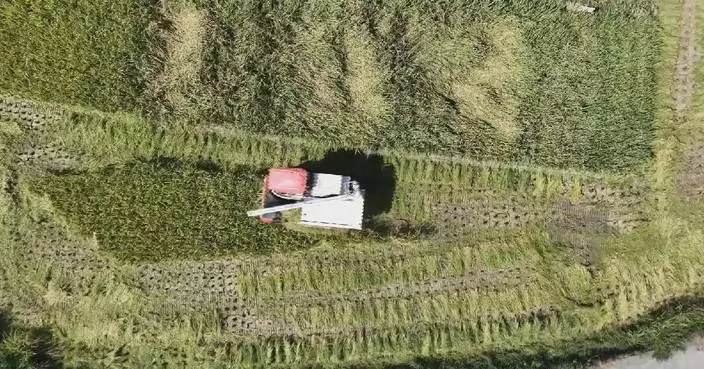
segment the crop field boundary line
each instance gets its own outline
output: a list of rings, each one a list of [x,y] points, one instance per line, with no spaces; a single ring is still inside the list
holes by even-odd
[[[693,117],[692,105],[697,108],[700,97],[696,92],[696,85],[701,77],[702,67],[699,62],[701,60],[700,27],[698,23],[704,16],[702,7],[697,0],[688,0],[674,1],[663,1],[660,17],[663,28],[663,60],[659,72],[661,82],[658,93],[659,106],[656,110],[656,138],[654,142],[655,156],[652,185],[658,212],[664,217],[670,216],[673,201],[677,201],[676,179],[680,174],[678,168],[689,143],[704,139],[701,130],[697,130]]]
[[[515,162],[505,162],[490,160],[480,160],[464,156],[448,156],[431,153],[421,153],[390,149],[374,149],[365,147],[339,146],[319,143],[299,137],[285,137],[272,135],[247,133],[249,132],[212,125],[200,127],[187,127],[183,132],[192,134],[207,133],[214,133],[222,137],[239,139],[248,141],[269,142],[277,144],[292,144],[314,149],[315,151],[348,150],[359,152],[368,155],[378,155],[389,159],[396,158],[407,160],[414,160],[440,164],[457,164],[492,169],[513,170],[537,173],[553,176],[574,176],[591,179],[603,179],[608,177],[623,178],[631,178],[640,174],[638,169],[624,173],[606,171],[600,172],[540,166]],[[62,111],[67,115],[74,113],[93,115],[103,118],[118,118],[122,116],[132,116],[140,120],[147,120],[136,113],[120,112],[111,113],[77,105],[60,104],[37,101],[0,93],[0,98],[9,99],[29,103],[50,111],[58,112]],[[155,123],[154,128],[168,132],[174,128],[161,122]]]
[[[493,169],[510,169],[533,172],[555,176],[574,175],[584,178],[602,179],[608,176],[629,177],[638,173],[599,172],[571,169],[566,169],[509,162],[504,162],[489,160],[480,160],[462,156],[449,156],[431,153],[421,153],[390,149],[373,149],[363,147],[324,145],[299,137],[290,138],[272,135],[257,135],[239,130],[214,126],[198,127],[196,131],[201,130],[210,133],[217,133],[227,137],[233,137],[246,140],[268,141],[274,143],[288,142],[305,146],[331,149],[336,150],[354,150],[369,155],[378,155],[390,158],[394,157],[407,160],[428,161],[434,163],[460,164]]]

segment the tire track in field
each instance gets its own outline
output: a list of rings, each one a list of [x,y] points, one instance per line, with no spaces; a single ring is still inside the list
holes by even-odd
[[[420,334],[431,331],[438,331],[444,329],[453,329],[471,331],[479,331],[492,325],[500,325],[506,331],[519,330],[521,326],[538,325],[547,324],[550,319],[556,319],[566,313],[561,306],[532,306],[513,313],[503,312],[496,314],[485,314],[452,321],[440,319],[426,320],[419,320],[414,322],[400,323],[371,323],[338,327],[324,328],[306,327],[284,328],[274,325],[270,327],[248,332],[266,337],[285,337],[310,338],[315,336],[322,337],[334,337],[338,336],[359,337],[384,332],[402,332],[406,334]]]
[[[637,180],[627,175],[525,165],[513,162],[483,161],[464,156],[452,156],[391,150],[367,150],[363,148],[337,147],[300,138],[283,138],[279,136],[254,136],[237,130],[209,127],[198,127],[182,132],[163,126],[151,130],[153,136],[139,139],[157,149],[149,155],[175,155],[172,151],[162,147],[164,137],[179,138],[191,147],[183,153],[187,156],[211,158],[226,167],[233,165],[247,165],[264,167],[285,165],[294,166],[303,161],[323,157],[326,153],[343,150],[355,150],[370,156],[380,156],[396,169],[397,183],[413,187],[424,185],[437,192],[453,191],[470,188],[476,190],[486,187],[500,186],[509,191],[531,191],[537,182],[542,183],[553,181],[559,182],[562,192],[571,187],[572,182],[576,181],[586,188],[607,188],[617,191],[623,191],[622,186],[631,187],[639,184]],[[107,127],[103,124],[96,124],[94,117],[102,121],[109,115],[96,110],[89,110],[76,106],[66,106],[0,96],[0,118],[6,115],[8,119],[18,120],[29,134],[36,130],[43,135],[63,117],[70,117],[72,127],[82,132],[91,131],[98,136],[124,136],[115,131],[120,125],[111,124]],[[52,131],[49,138],[59,138],[63,141],[72,141],[71,137],[60,137],[62,132]],[[613,182],[610,178],[625,183],[614,188],[606,182]],[[86,156],[91,157],[90,149],[86,148],[76,159]],[[125,119],[118,116],[113,116],[116,120]],[[137,157],[145,153],[134,152]],[[444,185],[444,189],[438,190],[439,185]],[[80,146],[82,142],[73,142]],[[124,127],[135,127],[131,124]]]
[[[366,303],[373,300],[382,299],[404,299],[430,296],[439,294],[458,292],[475,289],[488,289],[497,290],[534,283],[533,268],[516,267],[516,268],[501,269],[452,277],[442,277],[412,282],[388,284],[360,291],[352,291],[337,293],[321,293],[315,292],[289,293],[278,296],[263,296],[257,299],[256,304],[264,306],[286,306],[311,307],[319,305],[345,301],[355,303]]]
[[[672,95],[674,100],[676,117],[679,119],[685,118],[691,104],[695,85],[695,66],[700,57],[700,51],[698,42],[697,25],[697,0],[684,0],[682,10],[680,37],[679,53],[673,78]]]
[[[697,25],[698,0],[684,0],[682,8],[679,45],[679,53],[673,78],[672,96],[674,101],[675,115],[676,119],[681,121],[686,119],[692,102],[696,81],[696,65],[701,57]],[[704,141],[700,138],[692,143],[685,153],[683,167],[677,175],[677,187],[680,193],[688,198],[698,198],[704,196]]]

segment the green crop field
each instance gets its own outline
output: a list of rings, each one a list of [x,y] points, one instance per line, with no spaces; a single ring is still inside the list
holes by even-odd
[[[704,327],[704,89],[704,70],[699,58],[704,10],[695,0],[603,0],[568,2],[552,0],[355,0],[257,1],[167,0],[161,1],[9,0],[0,4],[0,368],[306,368],[319,367],[576,368],[619,353],[651,350],[664,357]],[[316,172],[351,175],[366,189],[363,231],[316,230],[292,223],[265,225],[245,215],[259,205],[263,175],[274,166],[300,166]],[[576,3],[597,6],[595,13],[575,11]]]

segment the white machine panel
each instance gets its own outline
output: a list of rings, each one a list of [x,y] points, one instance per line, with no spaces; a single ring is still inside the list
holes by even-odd
[[[324,197],[333,195],[337,195],[341,194],[343,181],[343,176],[339,175],[326,174],[318,173],[313,173],[312,178],[312,185],[310,191],[310,196],[315,197]]]
[[[361,230],[362,226],[364,206],[364,198],[362,194],[357,194],[356,196],[315,204],[307,204],[302,206],[301,211],[301,219],[300,224],[312,226],[335,228],[343,228]]]

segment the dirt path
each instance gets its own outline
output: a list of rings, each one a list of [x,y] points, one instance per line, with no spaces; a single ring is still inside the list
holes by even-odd
[[[700,50],[698,41],[696,25],[697,5],[697,0],[684,0],[682,10],[680,37],[679,53],[673,78],[672,94],[675,104],[675,112],[678,119],[684,119],[691,104],[695,82],[695,65],[700,57]]]

